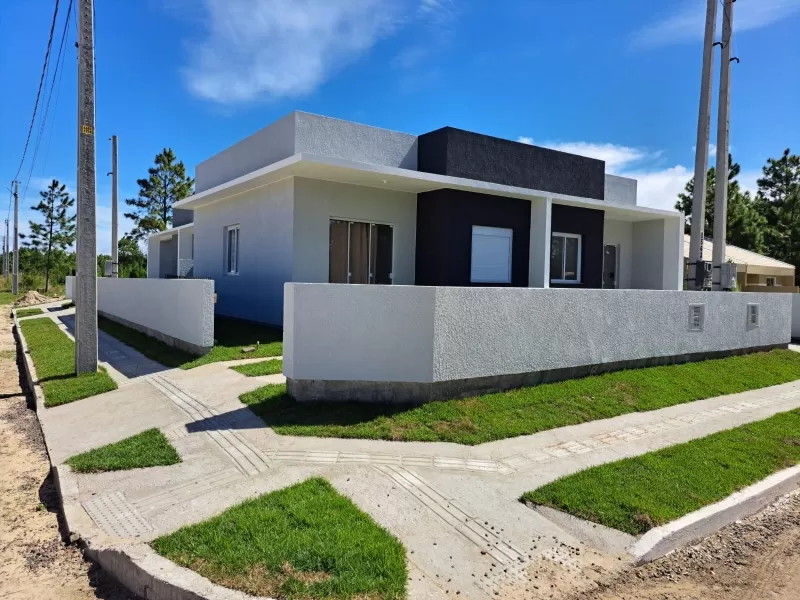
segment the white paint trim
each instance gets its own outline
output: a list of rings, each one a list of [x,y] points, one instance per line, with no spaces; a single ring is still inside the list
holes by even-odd
[[[194,226],[194,222],[190,223],[179,226],[166,229],[159,232],[156,232],[147,236],[148,241],[151,238],[165,235],[169,234],[170,236],[180,230],[189,228]]]

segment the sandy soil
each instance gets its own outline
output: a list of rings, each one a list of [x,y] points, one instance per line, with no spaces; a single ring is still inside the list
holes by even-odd
[[[58,519],[58,496],[49,474],[49,463],[35,415],[27,406],[26,398],[22,393],[8,307],[0,307],[0,598],[18,600],[82,600],[92,598],[115,600],[135,600],[132,596],[96,566],[84,560],[79,549],[62,543]]]

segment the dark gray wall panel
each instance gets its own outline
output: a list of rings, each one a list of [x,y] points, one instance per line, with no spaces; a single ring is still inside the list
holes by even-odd
[[[418,169],[425,172],[484,181],[582,197],[603,200],[605,184],[605,162],[598,160],[448,127],[421,135],[418,141]]]
[[[581,253],[581,284],[559,284],[551,283],[550,287],[577,288],[602,288],[603,240],[605,211],[564,205],[552,204],[552,232],[577,234],[582,236]]]

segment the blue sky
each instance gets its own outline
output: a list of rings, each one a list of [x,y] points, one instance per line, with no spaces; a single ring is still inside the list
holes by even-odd
[[[193,174],[195,164],[296,108],[415,134],[448,125],[605,158],[609,172],[638,177],[640,204],[670,208],[691,173],[695,141],[704,10],[704,0],[640,1],[636,0],[256,0],[96,0],[98,250],[108,252],[110,237],[110,135],[120,137],[120,198],[132,197],[157,151],[171,146]],[[742,61],[732,67],[731,143],[735,160],[743,164],[742,185],[752,190],[763,163],[789,146],[800,153],[800,35],[800,0],[740,0],[736,2],[734,52]],[[0,81],[5,82],[0,111],[0,179],[6,188],[17,171],[29,124],[55,0],[0,2],[0,29],[5,48],[0,59]],[[19,177],[28,189],[21,218],[23,232],[38,190],[54,176],[74,189],[76,162],[75,21],[70,24],[63,72],[53,93],[35,164],[31,161],[40,125],[38,117],[30,149]],[[59,38],[69,0],[61,0],[56,42]]]

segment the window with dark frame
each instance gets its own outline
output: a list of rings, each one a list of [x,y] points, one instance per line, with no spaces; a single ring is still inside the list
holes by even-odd
[[[372,223],[335,219],[329,221],[329,283],[374,284],[391,285],[393,278],[392,268],[393,254],[393,226],[384,224]]]
[[[581,283],[582,240],[582,236],[577,234],[562,233],[554,232],[551,237],[550,276],[551,283],[577,284]]]
[[[237,275],[239,272],[238,257],[239,259],[239,239],[240,225],[233,225],[226,227],[226,273],[229,275]]]

